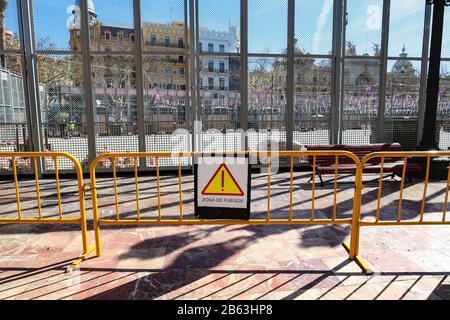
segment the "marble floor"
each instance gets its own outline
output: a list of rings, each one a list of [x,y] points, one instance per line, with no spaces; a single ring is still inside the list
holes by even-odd
[[[450,299],[450,226],[416,226],[364,227],[361,232],[360,252],[375,273],[365,276],[354,262],[350,262],[341,242],[350,238],[350,225],[253,226],[245,225],[220,226],[126,226],[102,227],[103,256],[92,255],[70,274],[64,270],[81,252],[81,236],[78,226],[62,225],[2,225],[0,229],[0,299],[290,299]],[[272,218],[287,218],[290,212],[289,197],[290,182],[289,174],[284,173],[271,176],[270,203]],[[293,217],[310,218],[312,189],[308,172],[296,172],[294,176],[293,201]],[[418,220],[423,196],[424,184],[415,180],[405,183],[402,206],[402,216],[408,220]],[[156,217],[158,208],[155,177],[144,176],[139,179],[139,197],[141,218]],[[380,208],[381,220],[395,218],[398,214],[400,181],[385,177],[381,194]],[[167,176],[161,179],[161,209],[164,218],[179,217],[178,178]],[[339,177],[336,195],[336,213],[338,218],[350,218],[352,213],[354,186],[353,177],[343,175]],[[445,182],[430,181],[427,191],[424,220],[441,219],[445,194]],[[137,216],[134,178],[122,177],[119,181],[119,211],[122,218],[133,219]],[[267,213],[267,174],[252,175],[252,218],[263,218]],[[334,210],[334,183],[330,180],[324,186],[316,185],[314,206],[316,218],[330,218]],[[373,219],[378,205],[378,184],[377,176],[365,176],[362,204],[363,219]],[[59,216],[54,178],[40,180],[42,206],[45,218]],[[100,178],[98,188],[100,213],[102,217],[116,217],[111,178]],[[0,181],[0,218],[17,216],[14,185],[7,181]],[[63,216],[75,217],[80,213],[74,181],[62,179]],[[22,216],[36,216],[37,202],[34,181],[21,180]],[[182,180],[183,212],[186,218],[192,217],[194,205],[193,192],[194,188],[193,177],[187,174]],[[92,228],[92,205],[89,191],[86,200],[90,244],[94,243]]]

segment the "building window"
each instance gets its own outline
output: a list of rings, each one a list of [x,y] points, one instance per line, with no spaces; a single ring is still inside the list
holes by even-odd
[[[166,76],[170,76],[172,72],[170,68],[166,67],[164,73]]]
[[[213,90],[214,88],[214,78],[208,78],[208,88],[209,90]]]
[[[208,51],[210,52],[214,52],[214,45],[212,43],[208,43]]]
[[[131,42],[134,42],[135,41],[135,37],[134,34],[130,34],[130,38]]]
[[[110,40],[111,36],[111,32],[107,31],[106,33],[105,31],[105,38],[106,40]]]
[[[199,42],[198,45],[198,52],[202,52],[202,42]]]
[[[165,47],[170,47],[170,38],[171,37],[167,36],[166,35],[164,43]]]
[[[199,78],[199,86],[202,90],[203,88],[203,79],[201,78]]]
[[[208,72],[214,72],[214,63],[211,59],[209,62],[208,60]]]
[[[182,67],[181,66],[178,70],[178,75],[180,76],[184,76],[185,72],[184,73],[184,68]]]
[[[220,78],[219,81],[219,89],[221,90],[225,90],[225,80],[224,78]]]
[[[219,47],[219,51],[221,52],[225,52],[225,47],[222,43]]]
[[[179,38],[178,41],[178,47],[180,48],[184,48],[184,40],[181,38]]]
[[[157,38],[156,40],[156,35],[151,35],[151,37],[150,42],[151,46],[156,46]]]
[[[178,59],[178,63],[184,63],[184,57],[183,56],[179,56]]]
[[[123,39],[123,34],[124,33],[120,32],[118,34],[118,38],[121,42]]]
[[[219,71],[220,73],[224,73],[225,71],[225,64],[224,62],[220,62],[219,67]]]

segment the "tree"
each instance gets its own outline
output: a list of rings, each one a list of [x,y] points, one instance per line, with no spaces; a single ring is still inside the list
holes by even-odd
[[[354,43],[350,41],[346,41],[346,54],[349,55],[356,55],[356,45],[354,45]]]
[[[94,75],[93,82],[94,87],[99,88],[109,88],[122,89],[115,93],[111,92],[107,94],[107,112],[113,119],[113,121],[121,121],[123,117],[128,118],[130,114],[131,103],[130,100],[130,89],[135,88],[135,72],[132,66],[134,65],[133,58],[128,56],[121,56],[106,55],[106,56],[93,58],[93,71]],[[129,121],[132,119],[126,119]]]
[[[381,54],[381,52],[380,45],[376,43],[373,43],[372,46],[372,48],[374,52],[374,56],[380,56]]]

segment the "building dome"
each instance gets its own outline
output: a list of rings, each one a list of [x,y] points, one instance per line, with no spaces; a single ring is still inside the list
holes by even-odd
[[[395,73],[410,73],[414,68],[413,69],[413,64],[408,60],[402,59],[396,61],[392,69],[392,72]],[[403,58],[406,58],[407,56],[406,49],[404,45],[402,51],[402,52],[399,56]]]
[[[88,0],[88,12],[94,14],[95,14],[95,8],[93,2],[93,0]],[[80,7],[80,0],[75,0],[75,5],[79,7]]]

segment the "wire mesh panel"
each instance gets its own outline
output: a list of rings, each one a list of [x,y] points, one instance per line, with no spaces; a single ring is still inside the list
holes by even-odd
[[[134,48],[135,40],[133,18],[133,0],[109,0],[106,5],[97,3],[96,8],[93,1],[89,1],[89,17],[88,17],[90,25],[90,46],[92,51],[127,51],[132,52]]]
[[[191,134],[186,130],[190,129],[190,112],[187,108],[188,97],[186,80],[188,71],[186,49],[188,40],[186,39],[185,10],[187,2],[183,0],[154,1],[141,0],[142,36],[142,48],[145,52],[142,59],[144,86],[145,145],[148,152],[157,152],[188,151],[191,143]],[[168,157],[159,159],[145,158],[146,166],[151,168],[178,167],[178,159]],[[187,159],[182,159],[182,166],[188,165]]]
[[[287,26],[288,4],[287,0],[270,1],[250,0],[248,2],[248,49],[249,53],[286,53],[287,43]],[[265,30],[270,22],[270,29],[265,32],[260,31]]]
[[[186,130],[190,128],[186,106],[186,76],[187,64],[185,56],[181,55],[154,55],[150,56],[144,56],[143,62],[144,72],[144,106],[145,120],[146,150],[150,152],[170,152],[176,149],[180,152],[185,151],[189,151],[189,143],[190,139]],[[177,159],[170,159],[162,158],[159,163],[162,167],[169,166],[175,166]],[[152,158],[147,158],[147,166],[152,167],[156,167],[156,162]],[[174,132],[182,132],[179,134],[173,135]],[[183,162],[183,166],[188,164]]]
[[[294,77],[295,85],[294,126],[294,145],[299,146],[317,144],[329,144],[330,134],[331,91],[331,59],[317,59],[311,58],[295,57],[295,73]]]
[[[50,1],[48,0],[33,0],[33,12],[36,50],[55,50],[74,51],[81,50],[80,31],[80,8],[79,1],[69,0]],[[90,1],[90,10],[93,10],[92,1]]]
[[[316,1],[304,0],[295,0],[295,38],[296,44],[295,53],[314,54],[331,54],[333,26],[333,0],[320,0]]]
[[[185,39],[185,20],[184,9],[186,4],[186,0],[141,0],[142,40],[142,47],[144,51],[159,52],[182,52],[186,47],[187,39]]]
[[[20,54],[21,45],[19,32],[17,2],[15,1],[0,1],[0,85],[0,152],[6,152],[29,151],[30,145],[26,112],[24,101],[24,89],[22,73],[22,62]],[[0,157],[0,174],[12,174],[13,170],[13,164],[11,159]],[[17,172],[23,173],[30,170],[30,163],[25,159],[17,159]]]
[[[96,148],[97,154],[112,152],[138,152],[138,144],[136,94],[136,75],[134,69],[134,57],[130,55],[97,55],[92,57],[93,85],[95,89],[95,118]]]
[[[13,124],[3,123],[0,126],[0,152],[16,152],[25,151],[29,150],[29,146],[28,141],[29,141],[27,124],[25,123],[20,124],[16,123]],[[11,159],[5,157],[0,159],[0,175],[5,174],[13,174],[13,168]],[[20,173],[30,172],[31,168],[31,164],[28,159],[24,158],[17,158],[17,172]]]
[[[4,63],[0,68],[0,123],[26,123],[26,114],[24,104],[24,96],[21,66],[21,60],[19,55],[4,54],[0,54]]]
[[[406,2],[401,0],[391,0],[389,25],[389,35],[388,56],[393,57],[397,56],[403,45],[406,49],[409,56],[416,57],[422,57],[424,20],[426,6],[422,0],[411,0]]]
[[[80,5],[79,1],[63,1],[53,2],[45,0],[34,0],[33,5],[33,24],[35,32],[35,44],[37,52],[37,70],[39,94],[39,108],[41,119],[41,131],[43,144],[42,151],[57,151],[70,153],[76,157],[86,169],[88,152],[86,108],[84,89],[82,57],[79,53],[81,49],[81,24]],[[73,163],[64,157],[59,164],[59,170],[74,170]],[[53,162],[45,160],[44,171],[51,171],[55,169]],[[92,2],[89,2],[89,11],[95,11]],[[60,51],[66,51],[66,54],[61,54]]]
[[[198,21],[199,25],[197,50],[198,58],[198,75],[200,119],[202,123],[201,134],[199,141],[199,151],[237,151],[245,149],[245,141],[242,140],[243,134],[236,131],[240,126],[241,98],[240,94],[241,80],[241,62],[240,57],[236,56],[240,49],[238,29],[240,22],[240,0],[212,1],[198,0],[199,12]]]
[[[45,151],[57,151],[70,153],[86,165],[88,153],[88,148],[86,120],[86,107],[83,86],[83,69],[81,61],[81,56],[73,54],[61,55],[38,54],[38,70],[40,107],[42,127],[42,132]],[[64,158],[60,163],[60,170],[73,170],[73,163]],[[46,168],[46,170],[54,170],[53,164]]]
[[[21,67],[21,60],[19,55],[3,54],[0,53],[2,64],[0,68],[0,152],[6,152],[29,151],[30,145],[28,131],[28,127],[24,102],[24,94],[23,81]],[[4,173],[11,174],[12,170],[11,162],[5,157],[0,160],[0,174]],[[18,167],[21,173],[30,169],[29,162],[18,160]]]
[[[295,55],[294,62],[294,122],[293,141],[294,149],[303,149],[305,145],[329,144],[330,137],[331,93],[331,82],[332,72],[331,59],[308,58],[303,55],[313,54],[330,55],[332,51],[333,13],[333,1],[329,0],[313,1],[295,0],[295,36],[294,51]],[[300,157],[297,161],[304,162]]]
[[[450,10],[445,10],[444,13],[444,25],[443,29],[442,46],[442,57],[445,58],[450,59]]]
[[[19,38],[18,14],[17,5],[16,1],[12,0],[6,1],[4,0],[0,2],[1,23],[2,31],[0,34],[0,51],[7,50],[20,50],[21,44]],[[0,56],[2,60],[2,66],[4,66],[4,60],[3,56]]]
[[[386,91],[385,100],[385,117],[384,142],[397,142],[401,144],[404,150],[414,150],[417,145],[418,119],[420,96],[420,79],[421,61],[412,61],[400,59],[396,61],[392,60],[388,60],[387,67]],[[403,49],[402,58],[406,57],[405,49]]]
[[[240,24],[240,0],[198,0],[199,14],[198,18],[199,22],[199,39],[198,50],[201,54],[203,52],[226,53],[235,53],[239,51],[239,41],[238,28]]]
[[[441,63],[440,84],[439,96],[438,100],[437,121],[437,133],[439,136],[439,145],[440,149],[445,150],[450,150],[450,62],[446,61]]]
[[[346,59],[344,67],[344,93],[342,111],[342,144],[366,144],[375,142],[376,136],[376,122],[378,111],[378,105],[379,101],[378,97],[380,62],[379,60],[353,59],[355,60]]]
[[[203,133],[201,139],[201,150],[218,150],[231,151],[242,150],[241,139],[235,140],[233,131],[240,128],[240,114],[241,110],[240,87],[240,58],[229,56],[199,56],[199,78],[200,100],[202,128]],[[224,135],[223,138],[213,138],[221,136],[210,132],[214,130]]]
[[[450,60],[450,10],[446,9],[444,13],[444,23],[442,43],[442,57],[448,59],[445,61],[441,61],[440,82],[439,101],[438,99],[437,129],[439,137],[439,147],[443,150],[450,150]]]
[[[266,138],[270,140],[273,139],[278,140],[280,144],[285,146],[285,134],[280,134],[280,132],[285,132],[286,116],[286,58],[278,58],[256,57],[254,58],[249,58],[248,65],[248,117],[249,129],[253,129],[257,132],[261,131]],[[249,137],[249,145],[258,145],[260,136],[256,134],[258,140],[252,141],[252,137]]]
[[[383,4],[383,0],[346,0],[346,8],[347,16],[346,33],[345,37],[346,41],[346,47],[345,54],[348,56],[362,55],[375,56],[380,56],[381,52],[381,34],[382,26]]]

